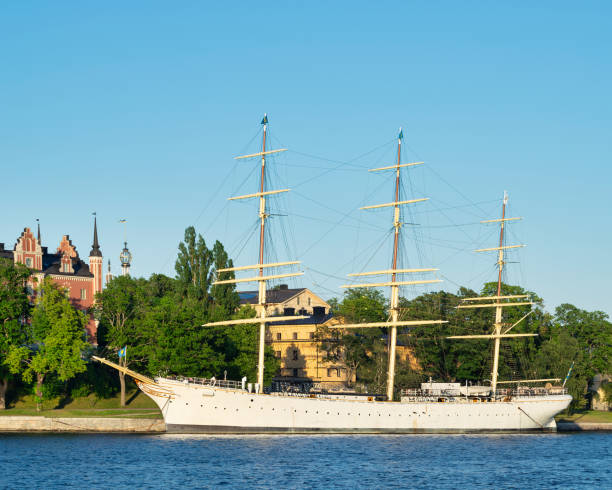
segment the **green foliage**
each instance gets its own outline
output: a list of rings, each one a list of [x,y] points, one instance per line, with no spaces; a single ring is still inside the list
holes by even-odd
[[[213,274],[211,269],[213,262],[213,254],[206,246],[205,242],[201,235],[196,235],[195,228],[191,226],[185,230],[184,242],[179,243],[179,253],[175,264],[175,268],[177,275],[177,279],[187,293],[195,296],[200,299],[207,299],[208,291],[212,280]]]
[[[584,405],[588,383],[595,373],[608,373],[612,371],[612,325],[604,313],[583,311],[571,305],[560,305],[552,316],[542,309],[542,300],[534,293],[515,286],[502,284],[501,295],[528,295],[535,304],[504,308],[504,329],[512,327],[512,333],[539,333],[538,337],[522,337],[503,341],[500,353],[499,379],[519,379],[564,378],[573,360],[575,365],[572,375],[566,385],[574,398],[573,408]],[[456,295],[442,291],[424,294],[412,300],[400,298],[400,320],[444,320],[449,323],[401,329],[398,333],[398,344],[405,347],[415,357],[419,367],[415,372],[405,360],[397,359],[396,384],[397,389],[414,385],[428,378],[446,381],[483,381],[491,377],[492,343],[486,339],[447,339],[454,335],[476,335],[493,333],[494,311],[485,308],[457,309],[463,298],[497,295],[497,283],[486,283],[479,294],[461,287]],[[367,384],[370,390],[381,391],[386,373],[386,360],[385,329],[359,329],[354,331],[323,327],[316,333],[326,361],[341,364],[356,373],[358,381]],[[333,312],[347,323],[382,321],[387,317],[387,305],[382,295],[373,291],[351,290],[341,301],[331,300]]]
[[[175,374],[196,377],[222,377],[226,371],[229,378],[238,379],[246,375],[249,381],[256,381],[259,327],[255,325],[210,328],[201,326],[205,323],[236,318],[248,318],[256,315],[251,308],[239,309],[239,298],[234,284],[212,285],[214,275],[220,280],[235,278],[233,272],[216,273],[220,269],[231,268],[233,264],[222,244],[217,241],[209,251],[202,237],[191,227],[185,230],[185,241],[180,244],[176,264],[177,278],[173,279],[159,274],[152,275],[148,280],[123,277],[114,279],[98,297],[97,316],[100,320],[100,343],[114,358],[119,347],[128,346],[128,364],[151,376]],[[278,369],[279,363],[270,347],[266,347],[265,360],[265,383],[269,382]]]
[[[27,294],[26,283],[31,271],[21,264],[16,264],[11,260],[0,258],[0,391],[0,409],[5,409],[5,391],[8,385],[8,380],[11,374],[8,364],[8,355],[11,350],[24,344],[27,340],[25,327],[25,323],[30,311],[30,306]]]
[[[379,391],[384,390],[387,359],[384,344],[380,342],[384,334],[383,329],[376,328],[358,329],[352,329],[332,328],[323,326],[318,329],[315,336],[324,355],[324,361],[343,366],[347,371],[349,380],[355,375],[357,381],[361,384],[367,384],[370,390]],[[387,320],[387,302],[383,294],[376,289],[361,289],[348,290],[340,302],[334,299],[330,301],[334,313],[344,319],[345,323],[379,322]]]
[[[42,400],[43,390],[43,381],[48,374],[53,374],[61,381],[67,381],[79,373],[85,371],[86,365],[83,359],[83,355],[89,348],[89,344],[85,340],[85,328],[88,322],[87,316],[82,312],[74,308],[70,303],[63,289],[53,283],[50,278],[45,278],[40,288],[36,305],[33,312],[29,334],[29,345],[14,346],[10,351],[7,360],[12,373],[21,372],[23,379],[29,382],[35,377],[37,382],[37,396]]]
[[[612,324],[605,313],[599,311],[591,312],[586,311],[569,304],[563,304],[556,308],[554,317],[548,330],[544,331],[543,335],[546,339],[542,344],[536,358],[540,373],[547,377],[557,377],[564,378],[572,362],[576,362],[572,374],[566,385],[574,399],[571,408],[576,409],[584,406],[585,402],[584,398],[590,381],[596,373],[606,374],[612,372]]]
[[[235,284],[223,284],[219,285],[212,285],[210,293],[211,297],[210,321],[220,321],[231,317],[237,310],[239,306],[239,297],[235,289]],[[222,244],[217,240],[213,247],[212,254],[214,270],[217,271],[221,269],[229,268],[233,268],[233,262],[229,257]],[[217,281],[227,280],[234,279],[235,275],[233,271],[217,273]]]
[[[603,395],[604,393],[603,399],[608,405],[612,404],[612,384],[611,382],[607,382],[602,385]]]
[[[148,332],[143,328],[141,319],[147,311],[147,286],[149,286],[149,294],[156,292],[163,292],[164,288],[160,286],[161,280],[156,276],[150,281],[135,279],[128,276],[119,276],[110,281],[102,292],[97,295],[96,302],[96,315],[99,320],[98,337],[98,344],[107,350],[114,359],[118,359],[117,351],[124,346],[128,345],[128,366],[139,362],[143,362],[146,357],[146,347],[152,340]]]

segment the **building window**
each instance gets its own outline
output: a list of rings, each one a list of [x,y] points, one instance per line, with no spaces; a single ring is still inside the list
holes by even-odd
[[[282,340],[282,335],[280,332],[276,334],[276,338],[278,341]]]
[[[280,359],[281,357],[281,351],[276,351],[275,353],[275,357]]]
[[[315,338],[315,334],[314,332],[310,332],[309,337],[312,340],[316,339]]]
[[[295,315],[295,309],[293,308],[284,308],[284,315],[287,316],[291,316]]]
[[[296,340],[298,339],[298,334],[299,333],[295,332],[293,334],[293,339]]]
[[[32,259],[28,257],[27,259],[26,257],[26,266],[30,268],[32,267]]]
[[[311,299],[309,296],[307,302],[308,306],[312,305],[311,304]]]
[[[299,375],[299,369],[295,368],[293,370],[293,375],[294,377],[298,377]]]
[[[80,292],[80,296],[81,300],[83,300],[87,299],[87,290],[85,289],[81,289]]]
[[[293,350],[293,355],[292,359],[294,360],[298,360],[298,350],[296,349]]]

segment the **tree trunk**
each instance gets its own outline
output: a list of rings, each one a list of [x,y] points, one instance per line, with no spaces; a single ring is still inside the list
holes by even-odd
[[[6,394],[8,386],[8,378],[2,378],[0,381],[0,410],[5,410],[6,408]]]
[[[37,373],[36,392],[37,411],[40,412],[42,409],[42,387],[44,379],[44,374],[41,374]]]
[[[119,372],[120,388],[120,404],[121,408],[126,406],[125,385],[125,375],[123,372]]]

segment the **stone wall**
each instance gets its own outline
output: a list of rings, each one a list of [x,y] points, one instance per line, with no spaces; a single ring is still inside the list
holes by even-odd
[[[40,416],[0,416],[0,432],[117,432],[140,433],[159,433],[167,431],[163,419],[113,418],[75,418],[61,417],[55,418]]]

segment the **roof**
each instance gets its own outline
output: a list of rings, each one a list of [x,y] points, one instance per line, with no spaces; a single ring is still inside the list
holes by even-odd
[[[270,326],[273,327],[291,325],[320,325],[325,323],[333,317],[333,314],[329,313],[324,315],[315,315],[302,319],[290,320],[277,323],[271,323]],[[267,317],[271,320],[275,317],[271,317]]]
[[[5,258],[13,260],[13,252],[10,250],[5,250],[4,245],[4,243],[0,243],[0,258]]]
[[[47,254],[43,256],[43,267],[42,271],[44,274],[48,274],[69,276],[94,277],[90,270],[88,265],[79,258],[73,259],[72,264],[75,273],[69,273],[61,272],[60,268],[61,262],[61,254]]]
[[[97,217],[95,217],[94,220],[94,228],[93,243],[92,248],[89,255],[91,257],[102,257],[98,240],[97,227]]]
[[[266,291],[266,303],[273,304],[283,303],[306,290],[306,288],[299,288],[295,289],[274,289]],[[239,291],[238,294],[240,298],[240,304],[258,304],[258,291],[254,290],[255,291]]]

